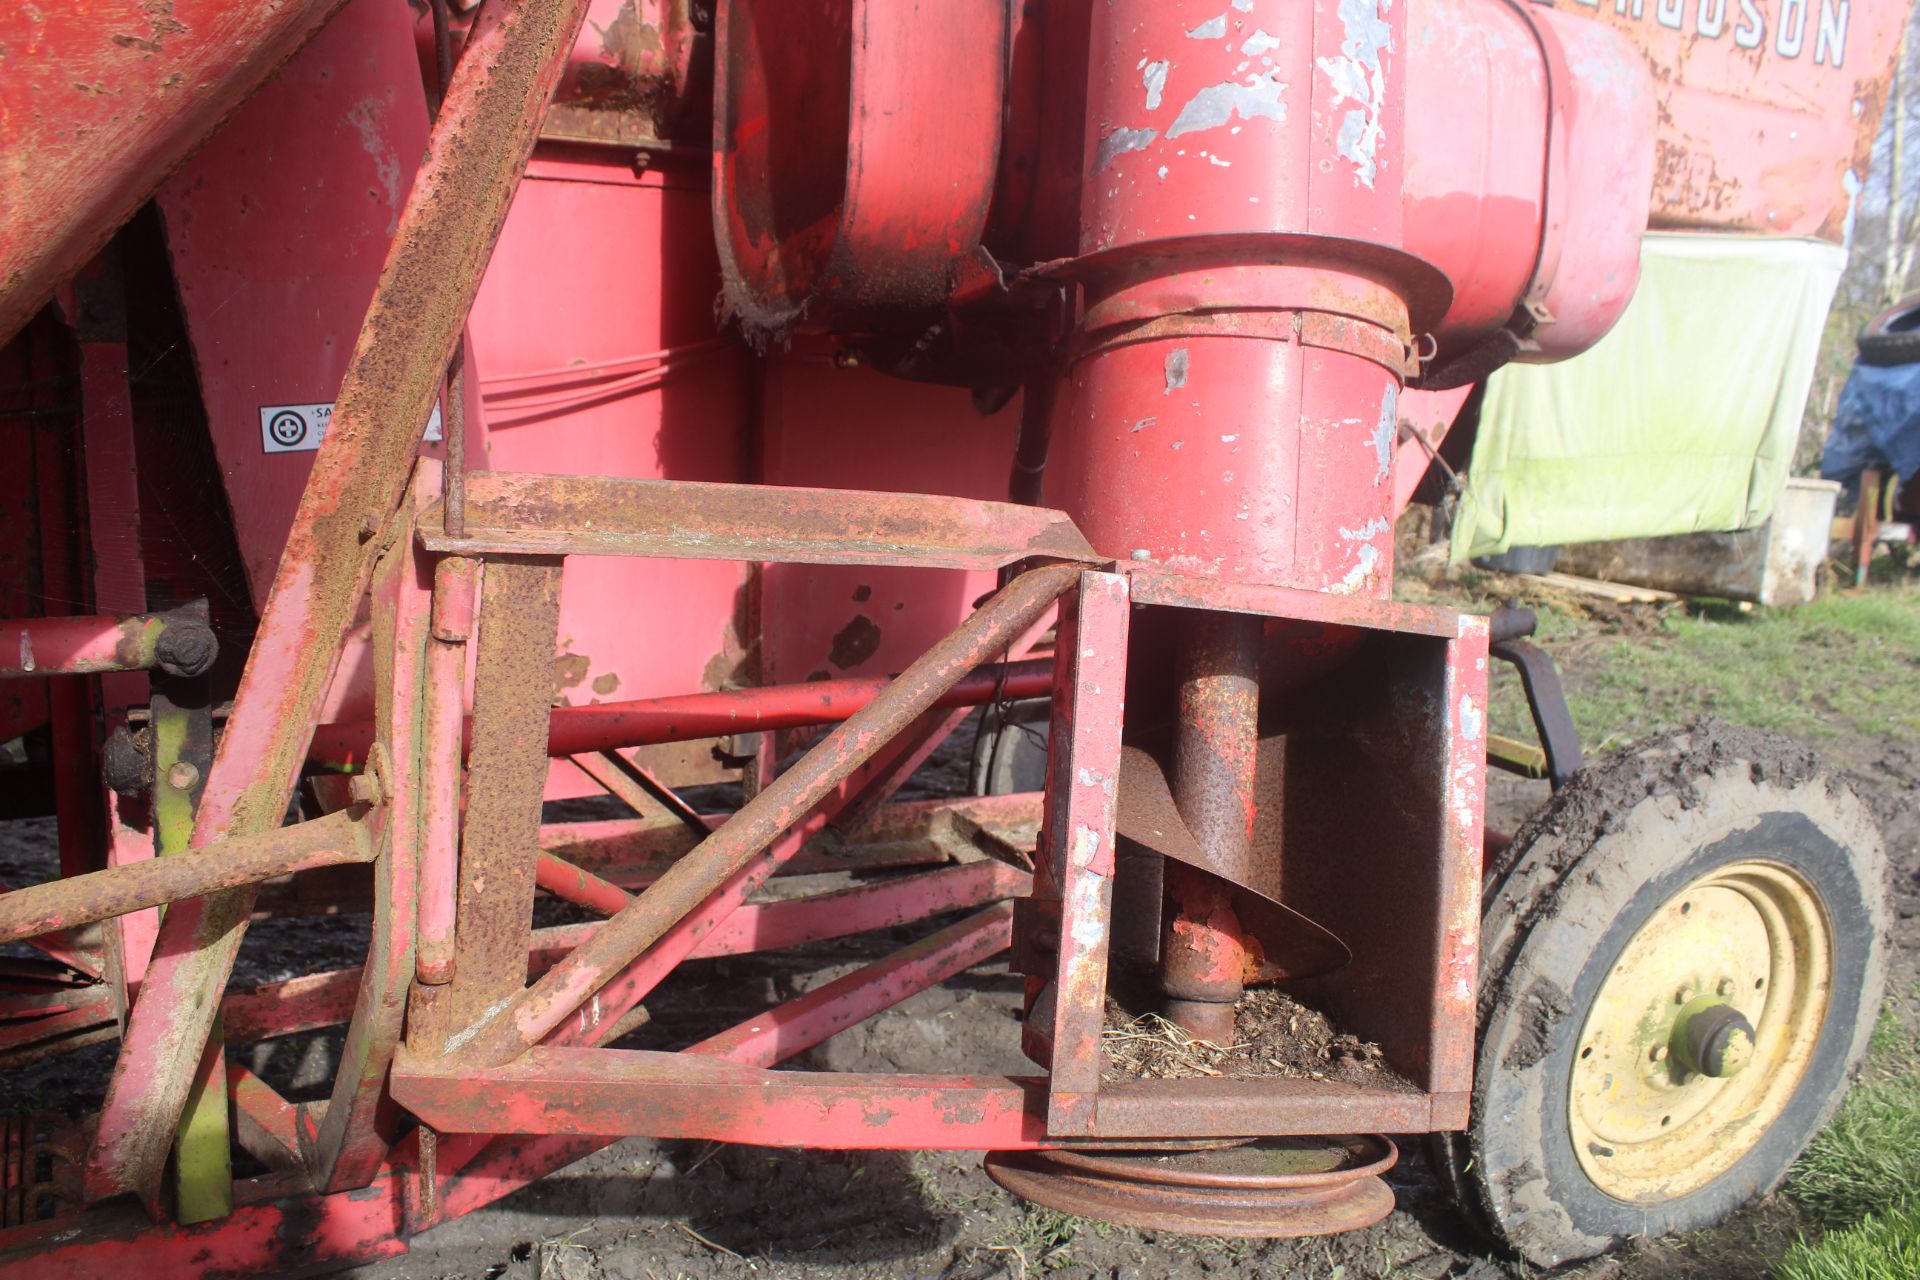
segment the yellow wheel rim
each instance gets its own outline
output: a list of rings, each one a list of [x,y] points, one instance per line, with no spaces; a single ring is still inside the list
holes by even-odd
[[[1626,945],[1598,992],[1575,1045],[1568,1116],[1573,1147],[1582,1168],[1601,1191],[1628,1202],[1659,1202],[1691,1193],[1727,1171],[1754,1147],[1783,1112],[1807,1069],[1827,1012],[1832,972],[1832,931],[1817,894],[1804,878],[1786,866],[1755,860],[1725,866],[1695,881],[1664,903]],[[1752,1052],[1728,1055],[1735,1068],[1716,1078],[1686,1066],[1685,1019],[1715,1005],[1732,1006],[1753,1027]]]

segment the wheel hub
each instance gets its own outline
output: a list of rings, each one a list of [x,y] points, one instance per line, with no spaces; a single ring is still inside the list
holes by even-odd
[[[1330,1234],[1364,1227],[1385,1217],[1393,1209],[1393,1195],[1379,1176],[1397,1161],[1397,1148],[1384,1136],[1278,1137],[1214,1150],[1100,1152],[1080,1150],[988,1153],[985,1169],[998,1185],[1026,1199],[1059,1211],[1140,1228],[1213,1236],[1296,1237]]]
[[[1645,1202],[1672,1198],[1706,1185],[1751,1150],[1785,1108],[1807,1067],[1825,1015],[1831,974],[1831,932],[1815,892],[1795,871],[1758,860],[1728,865],[1688,885],[1663,904],[1623,949],[1595,996],[1577,1043],[1569,1085],[1569,1122],[1575,1155],[1598,1188],[1622,1200]]]
[[[1704,999],[1691,1002],[1682,1010],[1671,1036],[1671,1051],[1685,1070],[1716,1079],[1725,1079],[1738,1073],[1752,1062],[1755,1031],[1746,1016],[1728,1002]]]

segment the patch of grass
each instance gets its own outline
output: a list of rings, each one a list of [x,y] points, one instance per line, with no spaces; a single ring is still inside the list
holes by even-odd
[[[1826,1235],[1817,1245],[1802,1240],[1790,1248],[1774,1269],[1775,1280],[1909,1280],[1920,1275],[1920,1205],[1884,1215],[1871,1215],[1852,1227]]]
[[[1252,1258],[1264,1242],[1257,1239],[1237,1237],[1213,1237],[1168,1233],[1157,1237],[1157,1243],[1172,1252],[1193,1254],[1211,1266],[1216,1264],[1223,1267],[1244,1262]],[[1331,1280],[1340,1280],[1337,1275]]]
[[[910,1186],[929,1210],[940,1215],[963,1215],[992,1206],[998,1198],[989,1191],[970,1190],[965,1185],[964,1168],[949,1161],[943,1174],[937,1164],[939,1153],[916,1151],[909,1155],[907,1178]],[[948,1179],[962,1184],[956,1188],[947,1186]]]
[[[1920,1214],[1920,1042],[1887,1010],[1876,1025],[1866,1066],[1828,1127],[1815,1137],[1789,1176],[1785,1191],[1820,1225],[1838,1228],[1874,1215]],[[1920,1276],[1920,1267],[1903,1274]]]
[[[1012,1255],[1013,1264],[1009,1269],[1015,1277],[1046,1273],[1067,1265],[1071,1260],[1070,1245],[1080,1227],[1094,1225],[1074,1216],[1033,1204],[1025,1204],[1019,1218],[1003,1227],[985,1244],[988,1250]]]
[[[1542,642],[1557,658],[1564,652],[1569,705],[1589,751],[1603,750],[1710,712],[1735,723],[1812,739],[1837,736],[1894,737],[1920,735],[1920,586],[1902,585],[1851,595],[1829,594],[1805,606],[1740,613],[1731,607],[1698,603],[1669,612],[1656,630],[1636,636],[1608,636],[1556,646],[1547,614],[1542,615]],[[1530,723],[1517,679],[1508,670],[1494,672],[1493,723],[1495,731],[1530,739]]]

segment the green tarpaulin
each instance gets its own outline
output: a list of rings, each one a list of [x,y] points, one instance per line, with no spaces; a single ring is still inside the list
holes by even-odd
[[[1531,546],[1749,528],[1767,518],[1789,472],[1828,310],[1846,258],[1842,248],[1821,240],[1650,232],[1643,240],[1639,290],[1618,325],[1588,353],[1555,365],[1511,365],[1494,374],[1488,385],[1452,545],[1455,560]]]

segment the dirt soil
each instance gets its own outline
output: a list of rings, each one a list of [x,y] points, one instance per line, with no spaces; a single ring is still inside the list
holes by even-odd
[[[1519,1274],[1483,1250],[1444,1198],[1415,1141],[1388,1176],[1399,1208],[1379,1225],[1339,1237],[1297,1241],[1224,1241],[1110,1227],[1024,1206],[990,1183],[976,1153],[802,1152],[630,1138],[490,1207],[417,1237],[408,1255],[348,1272],[362,1280],[457,1277],[509,1280],[662,1280],[776,1276],[844,1280],[886,1277],[986,1280],[990,1277],[1220,1277],[1239,1280],[1492,1279]],[[1021,980],[1000,964],[973,970],[827,1042],[795,1065],[831,1070],[1027,1072],[1032,1069],[1017,1049]],[[1846,770],[1881,824],[1896,872],[1893,993],[1920,991],[1920,749],[1907,742],[1854,734],[1823,742],[1822,754]],[[865,958],[843,950],[780,960],[746,957],[694,967],[635,1042],[670,1048],[849,971]],[[1802,1228],[1791,1203],[1775,1199],[1751,1207],[1717,1229],[1689,1237],[1645,1242],[1563,1273],[1578,1280],[1759,1279]],[[250,931],[238,981],[270,981],[317,951],[351,964],[364,944],[364,922],[321,919],[278,922]],[[1370,1071],[1370,1048],[1292,1008],[1264,1010],[1283,1041],[1234,1050],[1246,1063],[1202,1060],[1210,1069],[1236,1069],[1262,1054],[1304,1072]],[[112,1047],[0,1075],[0,1107],[78,1111],[98,1104]],[[1580,690],[1599,672],[1605,649],[1593,636],[1655,637],[1659,624],[1644,607],[1585,609],[1573,642],[1552,646],[1570,690]],[[313,1035],[259,1048],[251,1065],[295,1097],[316,1097],[331,1076],[338,1037]],[[31,882],[51,872],[51,823],[15,823],[0,831],[0,882]],[[1489,781],[1489,823],[1509,832],[1547,798],[1546,785],[1497,774]],[[901,932],[869,944],[877,955],[912,936]],[[944,790],[952,778],[922,778],[930,790]],[[1900,1006],[1909,1023],[1917,1016],[1910,998]]]

